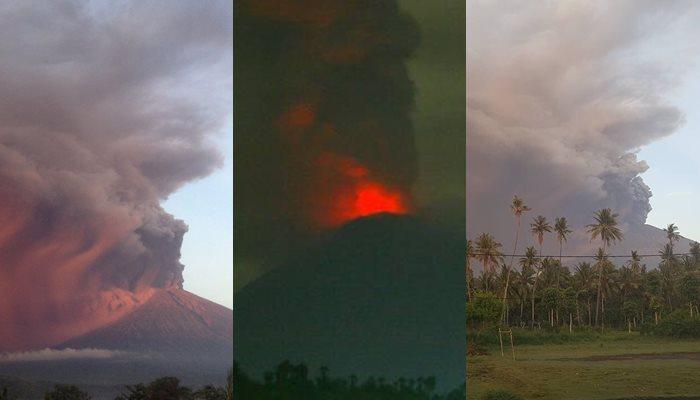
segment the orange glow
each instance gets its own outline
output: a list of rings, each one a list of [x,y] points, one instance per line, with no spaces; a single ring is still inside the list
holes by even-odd
[[[407,209],[400,194],[395,192],[390,191],[376,183],[368,183],[356,189],[356,196],[353,213],[356,217],[360,217],[385,212],[402,214],[407,212]]]
[[[311,210],[317,223],[323,227],[336,227],[358,218],[365,217],[381,213],[405,214],[410,212],[410,203],[406,192],[382,182],[380,178],[374,175],[370,169],[353,158],[335,153],[325,152],[316,159],[316,166],[321,173],[320,180],[313,186],[310,203]]]

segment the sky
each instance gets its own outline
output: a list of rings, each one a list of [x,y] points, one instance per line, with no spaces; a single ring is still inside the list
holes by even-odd
[[[189,184],[172,194],[163,204],[164,209],[187,222],[189,229],[183,240],[181,261],[185,266],[183,273],[185,289],[231,309],[233,298],[233,182],[232,149],[233,134],[232,119],[230,118],[222,134],[217,140],[217,144],[225,158],[223,166],[209,176]]]
[[[695,72],[684,79],[672,101],[685,113],[685,124],[673,135],[644,147],[639,151],[639,156],[649,164],[649,170],[642,175],[654,194],[651,198],[652,209],[646,223],[659,227],[664,227],[670,223],[676,223],[682,235],[694,240],[700,240],[700,214],[697,209],[700,202],[700,161],[697,150],[700,146],[700,73]]]
[[[662,227],[674,221],[688,237],[699,233],[691,205],[698,200],[696,180],[698,165],[691,150],[696,143],[698,78],[697,63],[698,3],[680,0],[661,3],[650,1],[598,1],[526,2],[503,0],[467,2],[467,228],[470,239],[487,231],[511,250],[515,237],[513,216],[507,207],[516,194],[532,208],[523,221],[527,228],[532,218],[540,214],[551,221],[558,217],[566,217],[573,232],[567,245],[572,253],[589,253],[595,250],[585,230],[597,209],[612,208],[617,214],[626,239],[615,247],[617,254],[635,250],[656,252],[664,236],[644,223]],[[520,246],[534,244],[531,234],[524,234]],[[549,252],[556,246],[553,240],[545,240],[544,251]]]

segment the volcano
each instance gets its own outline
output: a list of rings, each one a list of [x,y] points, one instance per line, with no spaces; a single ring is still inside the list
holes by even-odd
[[[213,361],[222,361],[224,369],[232,365],[230,361],[232,345],[232,311],[224,307],[181,289],[170,288],[158,290],[142,305],[122,318],[106,326],[67,341],[56,347],[77,349],[86,348],[95,348],[135,352],[153,352],[178,357],[204,359],[214,357]]]
[[[286,359],[305,363],[314,375],[321,366],[328,367],[334,376],[364,376],[405,377],[436,376],[438,387],[450,389],[464,381],[464,311],[463,232],[451,232],[415,217],[405,215],[379,214],[355,220],[332,232],[326,239],[310,248],[301,256],[289,261],[243,288],[234,297],[236,332],[234,339],[234,356],[241,367],[252,375],[258,376]]]
[[[232,310],[178,288],[156,289],[146,301],[116,321],[52,347],[55,354],[69,353],[76,349],[89,353],[98,349],[105,357],[51,357],[34,359],[0,360],[0,375],[10,376],[28,386],[34,385],[43,389],[47,382],[77,384],[92,393],[96,399],[112,399],[127,385],[148,381],[164,376],[178,376],[185,384],[197,387],[208,384],[223,385],[227,371],[232,365]],[[38,390],[26,391],[26,398],[34,398],[33,394],[40,396],[42,392]]]

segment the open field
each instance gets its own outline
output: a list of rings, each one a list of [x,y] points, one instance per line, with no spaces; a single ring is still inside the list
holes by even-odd
[[[528,344],[519,346],[516,340],[516,361],[511,360],[508,348],[503,359],[497,347],[489,347],[490,355],[470,356],[468,360],[468,398],[479,400],[489,389],[506,389],[527,399],[630,399],[655,398],[700,399],[700,340],[663,339],[624,332],[612,332],[590,340],[560,344]]]

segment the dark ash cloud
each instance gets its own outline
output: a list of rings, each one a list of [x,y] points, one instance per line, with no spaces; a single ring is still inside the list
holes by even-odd
[[[273,266],[323,232],[379,210],[405,212],[412,211],[411,189],[418,172],[417,157],[410,113],[414,104],[414,89],[405,63],[418,44],[419,34],[415,21],[399,8],[396,1],[251,0],[236,2],[236,34],[243,38],[235,42],[236,106],[236,135],[234,139],[234,177],[236,184],[234,204],[236,288]]]
[[[0,36],[13,39],[0,42],[0,185],[0,221],[0,257],[2,261],[0,312],[5,318],[0,334],[5,349],[46,344],[104,321],[87,322],[94,301],[114,311],[125,309],[150,288],[183,285],[179,248],[187,226],[163,210],[159,203],[185,183],[206,176],[223,163],[211,136],[222,127],[230,107],[231,74],[232,6],[226,1],[192,2],[133,1],[115,4],[68,1],[14,1],[0,5]]]
[[[635,155],[639,148],[674,132],[685,122],[682,112],[667,100],[685,68],[690,66],[690,57],[685,56],[689,43],[671,39],[694,37],[689,23],[699,10],[691,2],[677,1],[662,4],[646,1],[593,2],[579,1],[534,3],[513,1],[468,2],[467,43],[467,221],[469,236],[485,231],[494,232],[505,245],[512,241],[513,219],[507,207],[514,194],[524,197],[536,214],[541,213],[552,219],[564,215],[578,229],[590,222],[595,209],[610,207],[617,211],[626,227],[643,225],[649,212],[651,192],[640,176],[649,167]],[[676,62],[681,55],[688,63]]]

